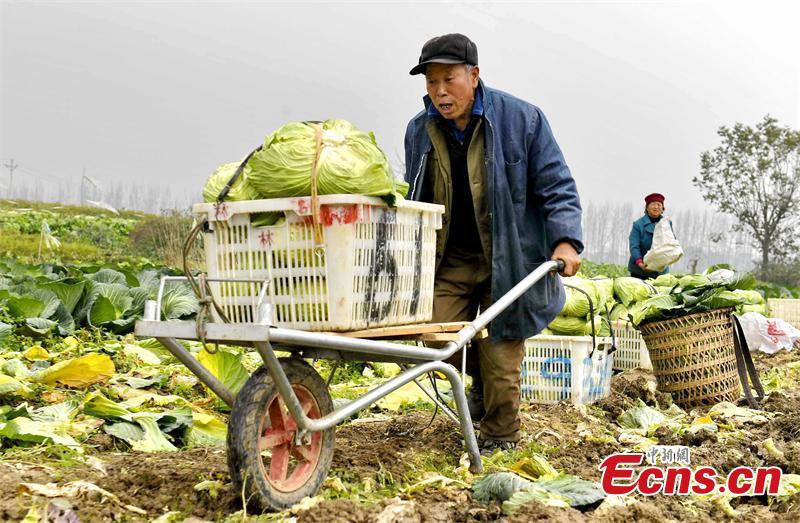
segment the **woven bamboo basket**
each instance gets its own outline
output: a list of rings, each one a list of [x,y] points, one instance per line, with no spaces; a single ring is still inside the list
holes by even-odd
[[[732,309],[726,308],[643,324],[639,327],[649,352],[659,390],[671,394],[675,402],[682,407],[691,407],[714,404],[721,401],[736,401],[740,395],[740,386],[734,349],[732,324],[730,317]]]

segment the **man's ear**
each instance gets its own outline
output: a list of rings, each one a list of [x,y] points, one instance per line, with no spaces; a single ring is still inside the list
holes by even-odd
[[[472,67],[471,74],[471,83],[473,88],[476,88],[478,84],[479,74],[479,68],[477,65]]]

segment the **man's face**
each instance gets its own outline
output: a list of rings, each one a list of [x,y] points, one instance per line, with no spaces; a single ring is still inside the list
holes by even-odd
[[[664,208],[662,203],[657,201],[647,203],[646,210],[648,215],[652,218],[657,218],[661,216],[663,212]]]
[[[475,65],[469,73],[465,64],[437,64],[428,64],[425,72],[427,93],[442,116],[449,120],[453,120],[461,127],[465,127],[469,121],[474,99],[474,93],[478,83],[479,68]]]

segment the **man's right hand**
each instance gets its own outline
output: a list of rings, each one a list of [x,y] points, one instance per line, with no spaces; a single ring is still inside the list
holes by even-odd
[[[644,271],[647,272],[653,272],[649,270],[646,264],[642,261],[637,265]]]

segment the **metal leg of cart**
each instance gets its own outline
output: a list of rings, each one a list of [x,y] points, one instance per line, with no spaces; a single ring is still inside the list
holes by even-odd
[[[456,370],[450,365],[441,361],[431,361],[419,364],[412,367],[332,413],[319,419],[309,419],[304,413],[300,403],[279,362],[269,342],[254,342],[290,413],[297,423],[298,427],[306,431],[313,432],[324,430],[336,424],[352,414],[364,408],[404,385],[414,380],[419,376],[432,371],[438,371],[444,374],[451,384],[459,416],[459,421],[470,461],[470,471],[474,473],[482,473],[482,464],[474,429],[467,405],[463,384]]]
[[[190,370],[220,398],[230,407],[234,406],[235,397],[231,391],[223,384],[196,358],[189,353],[179,342],[172,338],[164,338],[160,337],[156,339],[168,349],[170,353],[174,356]]]

